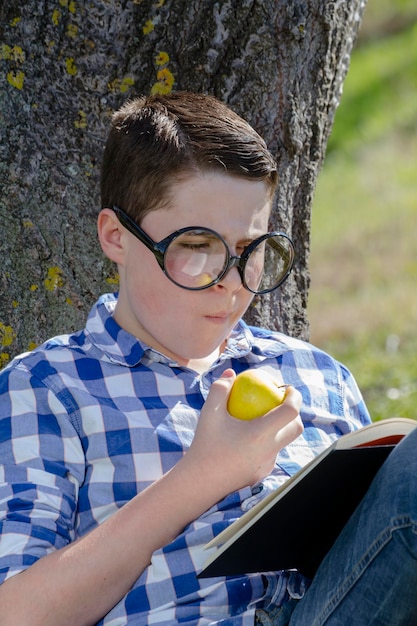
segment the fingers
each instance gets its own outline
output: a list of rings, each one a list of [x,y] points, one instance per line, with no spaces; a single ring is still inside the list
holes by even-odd
[[[284,400],[281,404],[270,411],[260,419],[265,422],[269,422],[268,426],[271,434],[274,433],[274,438],[277,445],[280,449],[286,446],[299,436],[303,432],[304,428],[301,418],[299,414],[302,403],[302,396],[294,387],[288,386]]]
[[[276,432],[275,436],[275,440],[278,450],[279,450],[285,447],[295,440],[298,436],[302,434],[304,427],[301,417],[297,414],[296,416],[291,419],[284,425],[279,428]]]
[[[266,414],[268,416],[273,415],[277,417],[279,414],[280,419],[283,423],[287,422],[288,423],[298,416],[301,408],[302,402],[302,397],[300,393],[293,387],[289,385],[286,392],[283,402],[278,406],[273,409]]]
[[[288,385],[283,404],[288,404],[296,408],[298,412],[301,408],[302,402],[302,397],[299,391],[297,391],[292,385]]]

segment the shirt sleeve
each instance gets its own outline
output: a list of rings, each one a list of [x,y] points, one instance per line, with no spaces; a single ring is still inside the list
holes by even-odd
[[[80,439],[65,409],[54,393],[35,377],[21,364],[4,370],[0,375],[0,582],[23,570],[48,553],[64,546],[74,539],[78,490],[85,473],[85,461]]]
[[[344,413],[347,420],[351,421],[352,426],[352,430],[365,426],[371,423],[371,418],[365,403],[361,392],[355,379],[349,369],[341,363],[340,366],[344,386],[344,392],[343,397],[345,408]]]

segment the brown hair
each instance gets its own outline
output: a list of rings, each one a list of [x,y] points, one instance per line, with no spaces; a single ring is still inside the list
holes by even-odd
[[[139,223],[148,212],[166,206],[173,183],[202,171],[218,171],[251,180],[264,181],[273,196],[278,180],[276,164],[263,139],[248,123],[221,102],[212,96],[185,92],[176,92],[168,95],[158,95],[137,98],[127,103],[113,115],[112,123],[103,158],[101,180],[101,199],[103,207],[118,206]]]

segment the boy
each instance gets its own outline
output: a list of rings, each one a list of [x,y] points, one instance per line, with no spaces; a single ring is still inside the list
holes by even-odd
[[[210,96],[181,93],[133,100],[115,114],[104,156],[102,174],[102,208],[97,222],[102,251],[119,266],[120,293],[102,297],[93,308],[83,332],[55,338],[14,362],[0,374],[0,591],[0,625],[169,624],[230,624],[279,623],[273,612],[287,613],[310,583],[296,572],[275,572],[200,580],[195,577],[207,556],[201,551],[205,543],[340,435],[370,422],[363,400],[349,372],[325,354],[304,343],[273,332],[247,327],[241,320],[254,295],[279,287],[291,269],[292,247],[286,235],[268,232],[268,219],[277,182],[276,166],[262,139],[247,123]],[[244,423],[229,416],[225,404],[236,373],[249,367],[262,367],[291,386],[283,404],[260,419]],[[262,274],[266,255],[272,256],[274,271]],[[293,614],[309,597],[309,590]]]

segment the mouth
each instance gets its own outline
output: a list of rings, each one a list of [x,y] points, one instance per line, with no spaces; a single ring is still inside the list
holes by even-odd
[[[206,315],[206,318],[212,321],[216,322],[223,323],[229,319],[230,318],[230,314],[225,312],[220,312],[218,313],[217,313]]]

